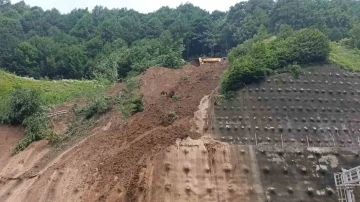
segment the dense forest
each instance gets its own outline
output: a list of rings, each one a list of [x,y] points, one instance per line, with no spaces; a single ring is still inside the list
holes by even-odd
[[[84,79],[103,78],[113,80],[142,72],[148,67],[156,65],[174,68],[181,66],[186,61],[203,56],[226,56],[229,50],[249,39],[253,38],[262,29],[269,33],[277,34],[285,23],[290,29],[299,30],[305,28],[316,28],[326,35],[331,41],[338,41],[344,38],[351,38],[353,46],[360,47],[360,27],[356,24],[360,23],[360,0],[251,0],[239,3],[229,8],[227,12],[215,11],[210,13],[189,3],[183,4],[175,9],[163,7],[152,13],[144,14],[128,9],[109,9],[99,6],[90,11],[86,9],[76,9],[69,13],[61,14],[57,9],[45,10],[39,7],[31,7],[22,2],[13,4],[8,0],[0,0],[0,67],[16,74],[36,78],[65,79]]]

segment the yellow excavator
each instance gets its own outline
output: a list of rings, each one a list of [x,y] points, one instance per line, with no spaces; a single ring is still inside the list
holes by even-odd
[[[206,63],[215,63],[220,62],[226,60],[226,58],[199,58],[199,63],[200,65],[204,65]]]

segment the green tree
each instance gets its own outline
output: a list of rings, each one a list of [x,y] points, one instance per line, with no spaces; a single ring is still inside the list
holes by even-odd
[[[14,65],[12,70],[15,70],[18,74],[23,75],[29,75],[38,78],[40,77],[40,70],[37,62],[38,60],[39,53],[36,47],[35,47],[28,42],[22,42],[15,48],[14,55],[14,61],[13,63]]]
[[[289,25],[284,24],[280,25],[279,31],[277,36],[280,38],[285,39],[292,35],[294,31],[292,27]]]
[[[356,48],[360,49],[360,25],[358,24],[357,24],[351,29],[350,34],[350,44],[352,48]]]
[[[11,91],[9,97],[8,103],[9,107],[9,120],[11,124],[22,124],[24,120],[40,110],[41,103],[39,98],[39,94],[36,91],[27,89],[19,88]]]
[[[292,37],[287,40],[286,46],[288,46],[288,52],[290,57],[286,59],[290,63],[298,62],[299,64],[303,64],[320,62],[324,62],[328,58],[330,51],[330,47],[328,38],[324,34],[318,30],[314,29],[303,29],[294,33]]]
[[[23,29],[19,20],[20,19],[14,19],[3,17],[2,17],[0,13],[0,63],[0,67],[8,67],[12,56],[13,50],[21,41],[24,37],[24,34]]]
[[[84,39],[89,39],[95,36],[95,28],[93,25],[92,19],[90,14],[86,14],[82,16],[82,17],[72,29],[71,28],[70,34],[76,37]]]
[[[222,91],[225,93],[236,90],[248,84],[259,81],[279,69],[288,66],[286,65],[295,63],[307,65],[313,63],[325,62],[330,54],[329,41],[323,33],[315,29],[303,29],[298,31],[297,31],[285,38],[277,38],[276,40],[268,41],[260,40],[256,35],[253,39],[249,40],[233,49],[229,54],[230,69],[225,72],[222,77],[221,84]],[[290,66],[289,71],[293,71],[295,66]]]
[[[75,45],[71,46],[62,48],[59,52],[59,61],[57,62],[57,66],[59,74],[60,75],[65,78],[75,78],[79,79],[84,78],[86,74],[87,74],[85,65],[86,65],[88,57],[87,59],[85,52],[85,51],[83,46]]]

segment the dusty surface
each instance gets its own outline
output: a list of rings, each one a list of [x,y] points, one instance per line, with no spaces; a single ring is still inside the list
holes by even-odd
[[[5,167],[10,159],[14,147],[24,136],[24,129],[19,127],[12,127],[8,126],[0,125],[0,171]]]
[[[141,92],[144,96],[145,111],[130,118],[126,124],[119,123],[117,119],[109,117],[99,122],[97,127],[92,130],[92,135],[64,152],[56,158],[50,160],[45,164],[41,162],[48,151],[47,147],[41,142],[34,144],[22,153],[10,159],[25,159],[33,156],[31,160],[32,165],[21,168],[13,172],[9,170],[0,172],[1,181],[0,186],[0,201],[147,201],[152,201],[148,191],[153,189],[153,180],[159,173],[147,175],[156,164],[156,160],[166,148],[176,144],[178,139],[190,138],[197,139],[202,135],[197,133],[193,118],[203,97],[212,93],[219,83],[220,74],[228,65],[220,64],[213,65],[209,64],[201,67],[188,66],[181,69],[175,70],[157,67],[151,68],[141,76]],[[169,114],[175,114],[177,118],[172,124],[166,127],[164,125],[164,118]],[[238,197],[245,197],[242,191],[238,191],[238,187],[234,185],[235,195],[224,196],[225,198]],[[174,91],[176,97],[170,98],[161,93]],[[219,172],[213,175],[225,176],[218,165]],[[233,185],[225,180],[218,185]],[[216,195],[220,195],[223,191],[214,188]],[[172,201],[171,197],[164,193],[164,199]],[[181,202],[187,199],[181,197],[176,199]],[[184,185],[179,182],[178,186],[181,190]],[[224,159],[222,164],[226,164],[229,160]],[[176,179],[176,174],[169,179]],[[13,163],[6,165],[9,169]],[[210,201],[216,201],[213,197]],[[198,192],[203,193],[204,189]]]

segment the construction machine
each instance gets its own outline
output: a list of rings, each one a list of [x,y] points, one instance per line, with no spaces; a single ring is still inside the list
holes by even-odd
[[[199,58],[199,63],[200,65],[204,65],[206,63],[215,63],[220,62],[226,60],[226,58]]]

